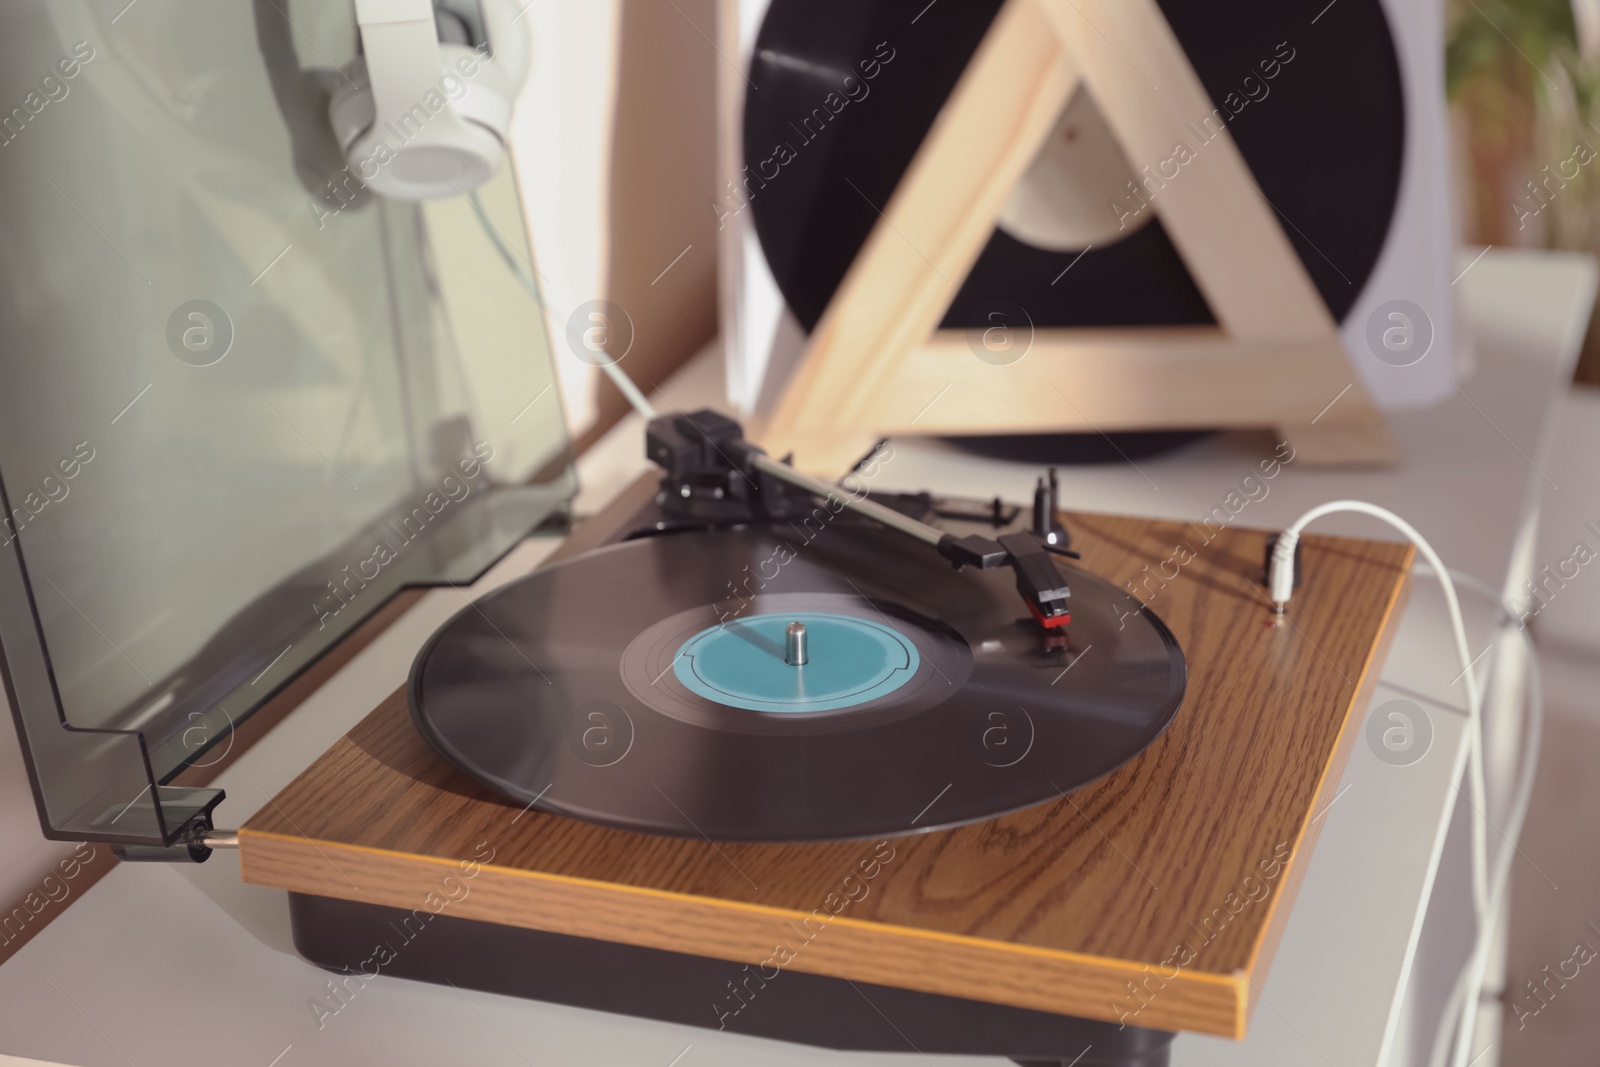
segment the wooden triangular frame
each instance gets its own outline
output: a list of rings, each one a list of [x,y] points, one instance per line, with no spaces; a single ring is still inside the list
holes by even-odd
[[[1335,323],[1222,121],[1203,124],[1215,108],[1154,0],[1006,0],[824,313],[773,413],[757,430],[770,448],[796,451],[808,467],[831,471],[862,453],[875,435],[900,433],[1012,433],[1243,426],[1276,427],[1306,463],[1357,465],[1394,462],[1400,450],[1345,352]],[[1214,314],[1217,326],[1038,330],[1025,357],[1002,367],[976,359],[964,332],[936,329],[992,231],[1003,206],[1079,85],[1086,85],[1130,160],[1166,160],[1180,143],[1197,149],[1151,204]]]

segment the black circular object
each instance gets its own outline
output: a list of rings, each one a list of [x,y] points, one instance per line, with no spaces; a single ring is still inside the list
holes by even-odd
[[[787,304],[807,331],[813,329],[1000,6],[1000,0],[929,4],[922,0],[772,0],[754,46],[744,117],[745,187],[764,254]],[[1162,0],[1159,5],[1212,100],[1230,116],[1227,126],[1334,318],[1345,317],[1377,263],[1398,198],[1404,139],[1403,91],[1398,61],[1380,0],[1345,0],[1328,10],[1324,1],[1234,0],[1205,4]],[[1036,249],[997,229],[951,304],[942,326],[962,330],[978,324],[980,309],[1000,299],[1021,304],[1037,327],[1205,324],[1215,320],[1158,220],[1121,240],[1083,254]],[[1272,79],[1263,81],[1259,64],[1293,52]]]
[[[1069,626],[1047,632],[1029,617],[1009,571],[958,571],[896,532],[840,521],[807,541],[788,526],[664,534],[606,547],[536,572],[462,610],[433,637],[413,666],[408,690],[414,722],[433,747],[461,770],[520,804],[629,830],[722,840],[807,841],[901,834],[971,822],[1049,800],[1107,774],[1154,742],[1178,711],[1187,677],[1181,651],[1163,623],[1130,596],[1087,572],[1068,568],[1074,614]],[[904,644],[908,675],[848,706],[771,713],[717,703],[686,687],[678,650],[719,623],[736,638],[749,619],[788,612],[843,617]],[[826,669],[827,644],[820,631],[804,670]]]

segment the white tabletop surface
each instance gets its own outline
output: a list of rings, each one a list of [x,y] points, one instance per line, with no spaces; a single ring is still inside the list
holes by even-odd
[[[202,866],[120,864],[0,969],[0,1052],[75,1065],[113,1065],[510,1064],[675,1066],[922,1063],[920,1056],[843,1054],[395,979],[373,980],[321,1028],[310,1006],[328,976],[300,959],[290,945],[286,894],[241,883],[235,854],[221,853]],[[1175,1065],[1379,1064],[1398,1039],[1399,1011],[1435,879],[1461,879],[1443,848],[1465,755],[1461,695],[1437,586],[1419,579],[1385,668],[1376,702],[1402,695],[1425,707],[1436,733],[1429,754],[1409,767],[1391,767],[1358,741],[1266,984],[1246,1042],[1184,1035],[1175,1044]],[[1586,259],[1494,252],[1475,264],[1457,285],[1477,336],[1477,368],[1456,397],[1435,409],[1397,414],[1393,421],[1408,458],[1403,467],[1379,472],[1318,472],[1291,463],[1236,520],[1243,525],[1275,527],[1322,500],[1353,495],[1392,507],[1412,520],[1451,563],[1499,586],[1532,561],[1530,517],[1546,484],[1538,470],[1592,298],[1595,273]],[[402,682],[415,650],[462,602],[461,592],[433,590],[225,773],[218,825],[237,825]],[[1194,519],[1224,497],[1270,448],[1265,437],[1227,435],[1150,461],[1062,471],[1067,508]],[[977,459],[935,443],[901,441],[875,486],[1028,499],[1036,469]],[[639,423],[631,417],[583,459],[580,509],[591,510],[645,466]],[[667,394],[685,409],[714,393],[716,365],[704,358],[667,386]],[[518,548],[475,587],[475,594],[527,572],[555,547],[535,539]],[[1316,529],[1384,537],[1385,530],[1363,519],[1335,518]],[[1488,631],[1488,608],[1470,598],[1476,642]],[[998,1062],[968,1057],[940,1057],[951,1066]]]

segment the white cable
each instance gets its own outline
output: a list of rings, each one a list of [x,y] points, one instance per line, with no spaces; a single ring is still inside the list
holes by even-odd
[[[1452,1029],[1458,1031],[1454,1061],[1458,1066],[1466,1062],[1476,1011],[1467,1012],[1473,989],[1481,989],[1496,926],[1502,915],[1512,859],[1530,807],[1538,757],[1542,742],[1544,703],[1542,677],[1531,632],[1524,624],[1516,626],[1527,648],[1527,709],[1522,754],[1503,833],[1507,842],[1495,862],[1490,879],[1490,915],[1460,972],[1443,1008],[1436,1030],[1430,1058],[1431,1067],[1441,1067],[1451,1046],[1448,1036]],[[1500,594],[1481,579],[1452,570],[1449,575],[1458,583],[1497,603],[1502,609],[1496,628],[1500,634],[1511,628],[1519,613],[1500,599]],[[1491,673],[1496,659],[1490,659]]]
[[[1487,861],[1487,793],[1483,770],[1482,700],[1485,689],[1478,686],[1455,586],[1457,581],[1495,601],[1502,608],[1496,628],[1502,632],[1517,614],[1500,600],[1500,594],[1481,580],[1446,568],[1427,540],[1407,522],[1386,509],[1361,501],[1335,501],[1313,508],[1280,534],[1267,569],[1271,597],[1281,614],[1293,593],[1295,551],[1302,531],[1313,520],[1335,512],[1354,512],[1376,517],[1403,533],[1414,543],[1444,592],[1468,698],[1469,761],[1473,804],[1472,845],[1473,902],[1477,929],[1474,944],[1443,1007],[1430,1058],[1433,1067],[1440,1067],[1451,1044],[1445,1039],[1453,1028],[1456,1032],[1454,1064],[1465,1067],[1478,1012],[1470,1009],[1474,990],[1481,990],[1510,872],[1510,861],[1529,809],[1543,723],[1543,691],[1534,646],[1525,625],[1520,629],[1528,646],[1528,712],[1524,748],[1507,820],[1507,845],[1502,849],[1490,874]]]
[[[1467,694],[1471,799],[1475,812],[1472,827],[1472,881],[1474,908],[1481,924],[1488,907],[1486,792],[1482,755],[1481,726],[1481,691],[1477,682],[1458,597],[1446,566],[1427,540],[1405,520],[1389,510],[1364,501],[1343,500],[1326,503],[1310,509],[1279,535],[1268,567],[1269,594],[1280,614],[1293,594],[1295,552],[1302,530],[1314,520],[1335,512],[1352,512],[1369,515],[1385,522],[1410,539],[1437,574],[1446,599],[1457,653],[1462,665]]]
[[[618,361],[609,361],[598,364],[602,370],[628,401],[633,408],[647,423],[657,418],[657,411],[632,380],[618,365]]]

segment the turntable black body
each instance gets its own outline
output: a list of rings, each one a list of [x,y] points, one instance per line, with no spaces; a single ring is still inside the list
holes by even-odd
[[[1166,1067],[1175,1033],[1031,1010],[801,972],[746,965],[700,956],[440,915],[429,921],[426,934],[405,942],[410,910],[295,893],[289,899],[295,946],[304,958],[346,978],[381,945],[396,946],[393,962],[383,967],[384,974],[708,1029],[846,1051],[1007,1057],[1031,1067]]]

